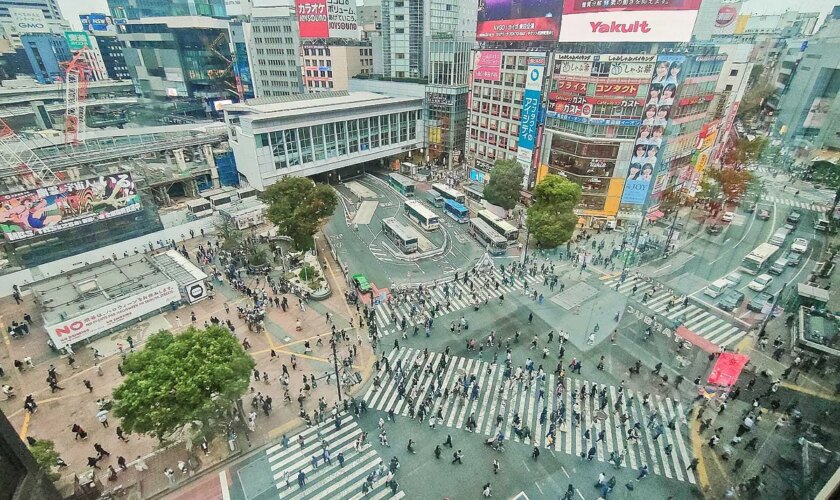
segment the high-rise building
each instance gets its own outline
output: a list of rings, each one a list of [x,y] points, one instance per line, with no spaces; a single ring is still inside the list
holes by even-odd
[[[357,75],[370,75],[373,71],[373,50],[369,42],[349,40],[336,40],[323,43],[305,41],[300,48],[302,61],[301,71],[305,88],[309,92],[314,92],[334,90],[348,90],[350,78]]]
[[[427,145],[427,158],[432,164],[451,168],[462,163],[464,155],[467,123],[467,103],[469,91],[469,74],[471,63],[473,42],[465,40],[446,40],[434,39],[428,43],[428,81],[424,108]]]
[[[34,76],[39,83],[54,83],[63,79],[62,63],[70,60],[72,56],[64,36],[49,33],[26,34],[21,37],[21,42],[32,69]]]
[[[477,0],[458,1],[454,0],[382,0],[381,15],[382,19],[381,24],[383,72],[385,76],[399,78],[422,78],[428,75],[429,49],[429,42],[433,40],[474,40],[477,14]]]
[[[262,9],[255,8],[250,19],[250,39],[248,43],[248,50],[250,57],[252,77],[257,97],[283,96],[303,93],[304,89],[300,66],[300,39],[297,17],[289,7],[275,7]]]
[[[115,34],[94,34],[90,36],[96,44],[104,65],[108,78],[115,80],[127,80],[131,78],[125,58],[123,54],[123,47]]]
[[[108,6],[114,17],[128,19],[140,19],[152,17],[193,16],[226,17],[225,0],[108,0]]]
[[[40,10],[43,14],[44,18],[57,20],[62,19],[62,15],[57,0],[0,0],[0,18],[12,17],[9,9],[33,9]]]

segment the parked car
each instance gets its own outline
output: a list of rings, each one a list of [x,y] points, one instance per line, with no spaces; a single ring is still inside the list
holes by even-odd
[[[770,211],[765,209],[761,209],[757,214],[757,218],[761,220],[769,220],[770,216]]]
[[[743,276],[742,274],[736,271],[734,271],[730,273],[724,278],[727,279],[731,283],[733,287],[741,283]]]
[[[731,222],[734,218],[735,214],[732,212],[724,212],[723,216],[721,217],[721,221],[724,222]]]
[[[773,277],[766,273],[758,276],[749,283],[748,287],[752,290],[759,292],[763,292],[773,281]]]
[[[799,253],[803,253],[807,252],[808,248],[808,241],[803,238],[796,238],[791,246],[791,251]]]
[[[786,223],[787,222],[794,225],[798,224],[801,219],[801,215],[798,211],[794,211],[790,213],[786,219]]]
[[[721,298],[718,303],[718,307],[723,310],[728,311],[732,311],[738,308],[743,302],[745,297],[743,293],[739,291],[735,290],[730,290],[724,294]]]
[[[752,299],[751,299],[747,305],[747,309],[751,311],[757,312],[761,312],[765,305],[773,300],[773,295],[766,293],[759,293]]]
[[[707,225],[706,231],[708,234],[713,235],[721,233],[723,229],[723,226],[718,224],[712,224],[708,226]]]

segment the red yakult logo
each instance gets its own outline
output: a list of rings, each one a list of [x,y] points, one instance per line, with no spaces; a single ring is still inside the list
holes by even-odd
[[[647,21],[637,21],[630,23],[622,23],[613,21],[609,23],[597,22],[589,22],[593,33],[649,33],[651,29]]]

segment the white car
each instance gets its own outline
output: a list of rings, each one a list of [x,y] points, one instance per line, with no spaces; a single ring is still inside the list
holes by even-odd
[[[751,281],[748,286],[750,289],[758,292],[762,292],[773,282],[773,277],[768,274],[761,274]]]
[[[807,252],[808,248],[808,241],[803,238],[796,238],[791,246],[791,251],[799,253],[803,253]]]
[[[736,271],[734,271],[730,273],[724,278],[726,279],[734,286],[739,285],[743,278],[743,275]]]
[[[731,222],[734,218],[735,214],[732,212],[725,212],[721,218],[722,222]]]

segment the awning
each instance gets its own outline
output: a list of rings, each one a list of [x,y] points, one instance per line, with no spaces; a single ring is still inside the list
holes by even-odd
[[[836,165],[840,164],[840,152],[836,151],[823,150],[819,150],[814,153],[811,159],[812,162],[826,162],[831,163]]]
[[[744,367],[750,359],[747,355],[725,352],[720,354],[707,380],[711,384],[719,386],[731,387],[736,383]]]
[[[720,352],[720,348],[716,345],[703,337],[696,334],[684,326],[679,326],[676,331],[676,334],[702,350],[709,353],[715,353]]]
[[[655,221],[661,218],[665,215],[662,211],[658,210],[652,212],[647,215],[648,220],[653,221]]]
[[[798,292],[799,296],[813,299],[820,302],[828,302],[829,298],[829,291],[824,289],[815,287],[802,283],[798,284]]]

